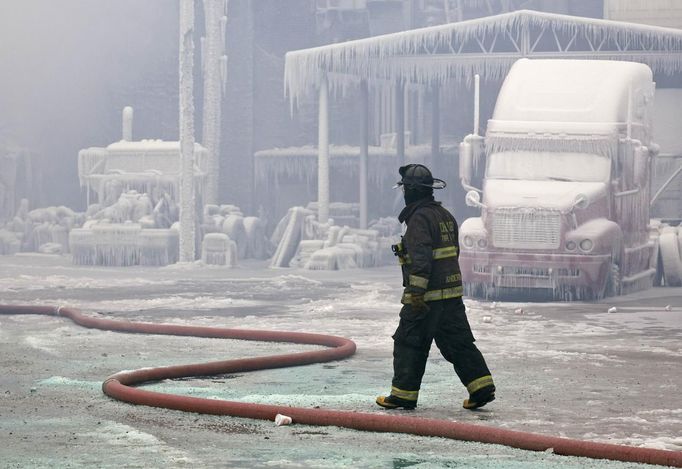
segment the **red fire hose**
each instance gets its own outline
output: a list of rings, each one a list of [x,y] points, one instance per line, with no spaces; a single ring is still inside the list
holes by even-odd
[[[321,345],[332,348],[316,351],[187,365],[152,368],[120,372],[107,378],[102,387],[105,394],[116,399],[130,403],[192,412],[271,420],[279,413],[289,415],[295,423],[311,425],[329,425],[367,431],[402,433],[505,445],[526,450],[543,451],[551,449],[555,454],[682,467],[682,451],[671,451],[576,440],[435,419],[430,419],[382,413],[369,413],[302,408],[237,402],[182,396],[143,390],[131,386],[146,382],[193,376],[205,376],[300,365],[336,360],[351,356],[356,350],[355,344],[346,338],[316,334],[275,331],[248,330],[132,322],[98,318],[85,315],[75,308],[42,306],[0,305],[0,314],[35,314],[64,316],[85,327],[111,331],[282,342]]]

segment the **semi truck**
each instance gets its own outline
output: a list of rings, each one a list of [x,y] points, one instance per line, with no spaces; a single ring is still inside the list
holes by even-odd
[[[594,300],[650,288],[656,282],[666,283],[659,263],[661,240],[665,243],[666,259],[673,269],[682,265],[679,258],[682,245],[675,226],[666,227],[650,218],[652,160],[660,149],[653,139],[652,125],[655,85],[650,67],[640,63],[602,60],[519,59],[511,68],[502,85],[484,136],[478,135],[478,89],[477,85],[474,132],[462,141],[459,152],[460,180],[466,191],[466,204],[481,209],[480,216],[466,219],[460,226],[460,262],[466,295],[483,298],[518,298],[524,300]],[[670,273],[668,282],[677,282],[675,273]]]

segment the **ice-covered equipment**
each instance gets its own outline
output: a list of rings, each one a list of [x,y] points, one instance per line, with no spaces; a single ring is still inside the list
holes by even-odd
[[[460,226],[461,265],[465,289],[468,295],[490,297],[520,294],[527,298],[596,299],[651,287],[656,274],[656,240],[650,236],[650,164],[658,149],[651,136],[654,87],[650,67],[639,63],[589,60],[538,60],[520,59],[513,65],[502,86],[484,138],[474,134],[467,136],[460,146],[460,175],[464,188],[470,191],[466,202],[481,209],[481,216],[467,219]]]
[[[223,233],[210,233],[204,236],[202,243],[201,259],[206,264],[212,265],[235,266],[237,262],[237,246],[235,242],[229,238],[229,236]]]

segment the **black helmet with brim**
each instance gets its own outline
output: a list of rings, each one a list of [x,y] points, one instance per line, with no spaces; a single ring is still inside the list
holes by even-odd
[[[446,187],[445,181],[433,177],[429,169],[425,166],[421,164],[409,164],[399,168],[399,173],[402,179],[396,183],[394,187],[395,188],[402,186],[411,187],[425,187],[435,189],[442,189]]]

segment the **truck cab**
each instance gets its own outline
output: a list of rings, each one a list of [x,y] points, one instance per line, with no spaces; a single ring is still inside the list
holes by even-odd
[[[592,300],[651,287],[655,276],[655,244],[649,236],[650,164],[657,147],[652,140],[652,112],[655,87],[649,67],[640,63],[590,60],[537,60],[521,59],[512,66],[501,88],[492,118],[488,121],[485,138],[473,133],[460,144],[460,179],[467,192],[466,204],[480,208],[482,215],[465,220],[460,227],[460,261],[466,295],[485,298]]]

